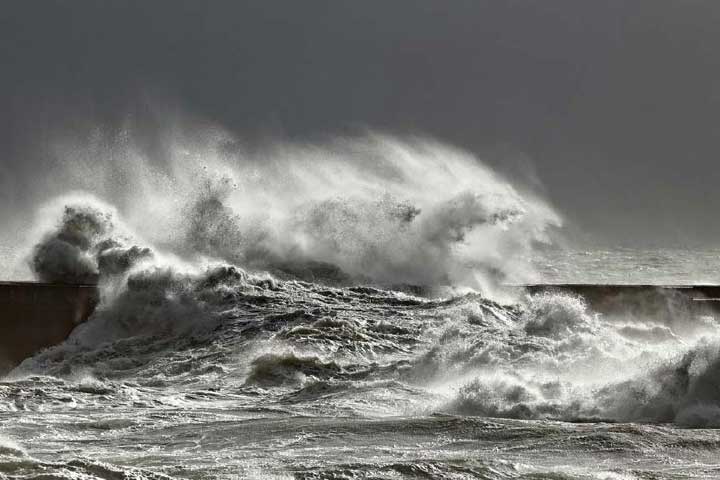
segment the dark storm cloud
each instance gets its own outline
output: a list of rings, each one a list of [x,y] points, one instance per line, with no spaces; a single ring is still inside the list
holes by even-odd
[[[474,151],[502,170],[515,171],[524,165],[517,158],[530,158],[551,199],[576,225],[614,241],[655,243],[712,242],[720,235],[713,208],[720,200],[715,156],[720,142],[720,59],[713,50],[720,44],[720,4],[715,1],[640,0],[636,1],[555,0],[453,1],[153,1],[22,1],[5,1],[0,12],[0,138],[3,158],[2,201],[12,203],[32,181],[10,173],[26,167],[42,168],[46,160],[32,158],[29,146],[41,142],[47,129],[81,129],[90,124],[118,125],[131,113],[147,133],[162,123],[162,115],[151,107],[156,99],[173,99],[181,109],[220,124],[246,139],[268,133],[294,138],[326,134],[364,126],[392,131],[427,134]]]

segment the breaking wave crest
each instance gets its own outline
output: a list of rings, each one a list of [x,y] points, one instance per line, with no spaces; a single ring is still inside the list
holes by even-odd
[[[562,294],[542,294],[525,298],[517,326],[525,333],[521,339],[506,336],[502,341],[489,344],[485,338],[469,337],[465,332],[460,358],[456,394],[446,407],[450,411],[463,414],[525,419],[594,420],[621,422],[670,422],[691,427],[719,427],[720,391],[716,386],[720,367],[720,348],[717,342],[718,327],[702,318],[684,318],[685,323],[696,323],[694,337],[683,336],[662,325],[637,325],[629,332],[627,326],[608,321],[587,308],[581,298]],[[648,341],[650,335],[637,338],[639,330],[669,332]],[[479,358],[481,344],[484,350]]]
[[[720,426],[720,353],[715,322],[677,304],[669,316],[639,315],[605,317],[591,310],[582,297],[556,293],[517,296],[511,303],[491,295],[498,283],[522,280],[528,272],[523,260],[560,220],[547,204],[505,181],[467,154],[432,142],[371,136],[322,145],[279,145],[261,153],[249,153],[222,137],[203,150],[176,145],[168,169],[157,171],[130,147],[126,147],[141,188],[129,199],[104,198],[101,190],[67,195],[51,201],[39,213],[35,245],[29,253],[29,266],[37,279],[49,282],[98,283],[102,299],[94,314],[63,343],[26,360],[0,386],[0,409],[43,409],[42,402],[69,398],[78,406],[189,406],[216,401],[266,411],[370,416],[445,413],[456,415],[533,419],[671,422],[686,426]],[[28,377],[43,395],[27,395]]]

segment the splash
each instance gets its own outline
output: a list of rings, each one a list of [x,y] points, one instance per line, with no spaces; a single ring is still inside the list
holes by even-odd
[[[92,260],[92,250],[97,249],[98,239],[107,234],[112,227],[107,215],[91,207],[83,206],[78,207],[66,206],[61,222],[57,230],[49,234],[36,246],[32,255],[31,264],[33,270],[39,280],[47,282],[62,283],[96,283],[99,274],[97,262]]]
[[[428,357],[418,364],[427,370],[428,361],[435,364],[428,371],[435,372],[430,381],[450,386],[451,401],[441,408],[460,414],[529,419],[555,419],[569,421],[664,422],[693,427],[717,427],[720,423],[720,391],[716,388],[720,367],[720,348],[717,342],[718,327],[701,316],[686,315],[665,325],[663,317],[630,324],[621,322],[615,317],[605,317],[590,310],[581,297],[558,293],[530,295],[518,305],[519,311],[511,328],[500,335],[494,332],[488,342],[488,328],[476,320],[466,311],[467,323],[461,321],[449,326]]]
[[[122,165],[108,163],[100,146],[88,150],[97,157],[86,177],[73,176],[72,189],[81,188],[121,211],[128,230],[139,233],[158,250],[195,263],[216,260],[276,274],[335,284],[363,283],[384,286],[410,285],[467,287],[488,291],[502,281],[523,281],[530,273],[528,261],[537,242],[547,242],[549,229],[562,223],[548,203],[520,189],[487,168],[470,154],[434,141],[414,138],[402,140],[381,134],[334,140],[323,144],[277,143],[252,152],[227,135],[214,131],[195,141],[173,138],[161,163],[143,153],[128,136],[112,150],[112,158],[124,157]],[[88,281],[105,271],[122,271],[150,253],[144,250],[130,250],[122,242],[98,243],[110,226],[102,213],[92,214],[85,204],[66,209],[59,227],[36,247],[30,264],[37,277],[51,281]],[[120,168],[127,187],[109,186],[108,177],[117,177]],[[70,171],[88,163],[70,158],[67,164]],[[80,158],[91,154],[76,146],[71,151]],[[50,200],[57,207],[63,200]]]

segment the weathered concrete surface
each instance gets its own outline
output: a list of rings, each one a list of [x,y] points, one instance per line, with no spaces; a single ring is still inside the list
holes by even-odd
[[[0,374],[5,373],[26,358],[43,349],[61,342],[66,339],[72,330],[87,319],[96,307],[99,297],[97,286],[90,285],[73,285],[24,282],[0,282]]]
[[[673,286],[647,285],[580,284],[534,284],[521,286],[530,293],[552,292],[556,291],[576,294],[584,297],[588,305],[595,311],[607,314],[665,317],[687,313],[717,316],[720,312],[720,285],[677,285]]]

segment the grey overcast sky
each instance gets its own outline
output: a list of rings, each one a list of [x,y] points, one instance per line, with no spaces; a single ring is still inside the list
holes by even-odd
[[[720,197],[718,161],[720,130],[720,2],[716,0],[453,0],[203,1],[4,0],[0,9],[0,153],[5,180],[32,162],[29,150],[49,128],[66,127],[80,116],[108,127],[117,124],[130,112],[145,122],[149,131],[164,121],[145,107],[148,98],[169,98],[187,113],[215,122],[245,138],[269,134],[301,139],[366,127],[398,133],[425,134],[474,152],[496,168],[511,175],[532,167],[554,205],[580,230],[609,244],[694,245],[720,246],[720,222],[716,221]],[[6,191],[4,202],[14,201]]]

